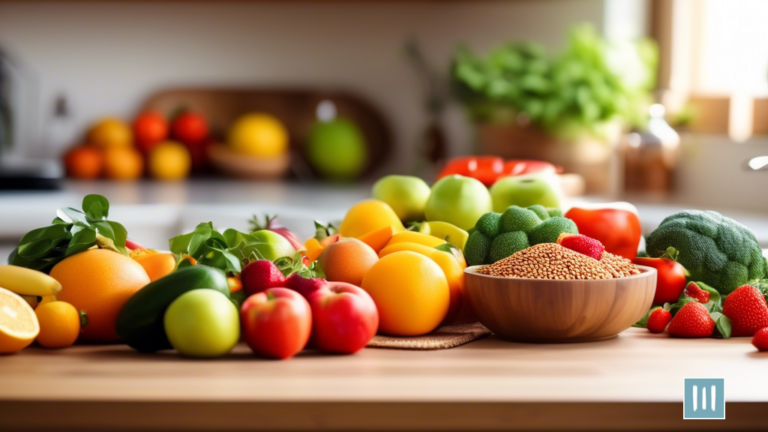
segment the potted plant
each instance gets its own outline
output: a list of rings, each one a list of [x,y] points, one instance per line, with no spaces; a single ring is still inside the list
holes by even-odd
[[[609,186],[610,161],[622,131],[644,124],[655,81],[657,50],[653,41],[643,40],[637,43],[609,44],[598,35],[590,25],[578,25],[570,31],[567,46],[560,52],[550,56],[542,46],[521,42],[506,43],[494,49],[485,57],[479,57],[462,45],[457,48],[451,69],[451,77],[455,95],[465,107],[469,117],[476,125],[480,152],[507,157],[545,160],[564,167],[567,171],[581,174],[585,178],[588,192],[606,192]]]

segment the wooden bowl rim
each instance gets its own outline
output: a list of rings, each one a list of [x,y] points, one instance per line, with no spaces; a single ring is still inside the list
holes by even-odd
[[[469,266],[464,270],[465,274],[494,280],[512,282],[524,281],[527,282],[533,282],[545,284],[557,284],[561,285],[564,283],[611,283],[619,281],[632,280],[644,278],[656,275],[657,270],[652,267],[639,265],[635,265],[641,270],[640,274],[628,276],[620,278],[608,279],[540,279],[534,278],[506,277],[494,276],[481,274],[476,272],[479,267],[483,267],[484,265]]]

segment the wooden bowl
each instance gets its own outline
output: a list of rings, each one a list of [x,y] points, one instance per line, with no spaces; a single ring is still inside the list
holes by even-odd
[[[512,341],[542,343],[582,342],[603,340],[615,337],[641,319],[651,306],[656,286],[656,269],[639,265],[640,274],[618,279],[604,280],[550,280],[519,278],[508,278],[483,275],[476,272],[480,265],[465,269],[465,284],[467,297],[479,321],[499,337]]]
[[[284,177],[290,167],[290,156],[287,152],[284,154],[274,158],[259,158],[235,152],[225,145],[221,144],[212,144],[209,148],[209,155],[212,165],[220,172],[229,176],[247,179],[274,179]]]

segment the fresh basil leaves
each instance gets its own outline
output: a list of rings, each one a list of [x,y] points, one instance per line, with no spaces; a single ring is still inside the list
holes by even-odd
[[[55,218],[50,225],[30,231],[23,237],[8,259],[9,264],[20,266],[48,273],[57,263],[67,257],[94,247],[109,249],[127,255],[127,250],[125,246],[127,235],[126,229],[117,222],[107,220],[109,209],[109,202],[104,196],[92,194],[84,197],[82,204],[82,211],[69,207],[58,209]]]

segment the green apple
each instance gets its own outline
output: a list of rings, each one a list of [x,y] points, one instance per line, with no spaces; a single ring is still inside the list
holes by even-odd
[[[443,178],[433,185],[425,210],[425,216],[428,221],[442,221],[450,223],[464,230],[473,228],[478,219],[484,214],[492,211],[492,201],[488,189],[479,181],[473,178],[457,175],[452,175]]]
[[[541,205],[545,207],[552,207],[556,208],[560,206],[559,194],[551,182],[544,178],[508,176],[500,179],[491,187],[490,192],[493,203],[493,212],[502,213],[510,206],[515,205],[522,207],[526,207],[534,205]]]
[[[372,197],[388,204],[395,212],[402,222],[419,221],[423,221],[426,204],[431,192],[430,187],[422,179],[413,176],[389,175],[378,180],[374,185],[372,189]]]
[[[324,177],[336,180],[349,180],[357,178],[362,172],[365,166],[368,155],[364,137],[357,125],[348,119],[336,119],[328,121],[320,121],[314,124],[309,133],[306,151],[308,161],[313,168]]]
[[[193,357],[217,357],[227,354],[237,343],[240,337],[240,323],[238,311],[230,299],[220,292],[210,289],[198,289],[184,293],[171,303],[164,315],[164,327],[171,345],[182,355]]]
[[[281,235],[275,232],[268,230],[259,230],[250,234],[251,237],[250,241],[256,240],[244,249],[244,255],[248,256],[252,250],[259,259],[264,259],[272,261],[285,256],[291,257],[297,252],[289,241]]]

